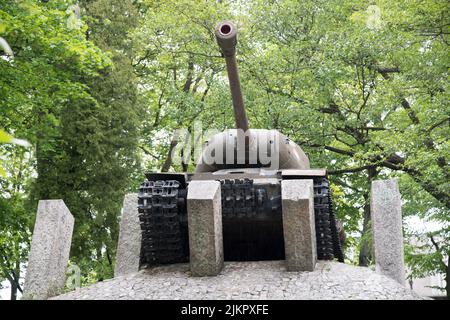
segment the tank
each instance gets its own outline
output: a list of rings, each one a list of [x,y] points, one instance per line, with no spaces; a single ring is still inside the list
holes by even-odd
[[[189,261],[189,245],[186,200],[189,183],[195,180],[213,180],[221,182],[222,216],[224,255],[225,261],[243,261],[280,260],[285,259],[282,220],[281,181],[289,179],[312,179],[314,183],[314,209],[318,260],[337,260],[343,262],[344,258],[341,247],[344,235],[341,225],[336,219],[333,208],[330,186],[325,169],[311,169],[309,160],[302,148],[277,130],[250,128],[243,97],[236,59],[237,27],[230,21],[222,21],[215,29],[216,39],[225,61],[228,76],[236,128],[226,130],[211,137],[204,143],[201,156],[193,173],[146,173],[146,178],[139,188],[138,199],[138,209],[142,233],[141,256],[141,265],[150,265],[185,262]]]

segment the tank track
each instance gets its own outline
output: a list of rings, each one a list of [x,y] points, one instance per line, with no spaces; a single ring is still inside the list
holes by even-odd
[[[330,187],[328,192],[329,210],[329,218],[331,222],[331,230],[333,246],[334,257],[340,262],[344,262],[344,256],[342,248],[342,244],[341,239],[340,232],[343,232],[343,230],[339,230],[336,216],[335,215],[333,202],[332,197],[332,191]]]
[[[138,210],[142,233],[141,260],[141,265],[146,264],[150,265],[172,263],[187,262],[189,258],[189,247],[186,208],[185,204],[186,190],[182,188],[178,181],[166,180],[159,181],[145,181],[139,189],[138,202]],[[254,185],[252,180],[248,179],[221,180],[222,200],[222,211],[224,222],[235,219],[253,219],[264,216],[277,220],[277,215],[281,220],[281,197],[268,197],[265,189]],[[337,258],[340,263],[344,261],[331,199],[330,182],[325,178],[315,178],[314,183],[314,206],[316,230],[317,250],[318,260],[330,260]]]
[[[183,211],[185,194],[180,189],[180,182],[169,180],[167,181],[146,181],[140,186],[138,198],[138,209],[140,222],[142,233],[141,258],[140,265],[149,264],[149,265],[170,263],[187,262],[189,254],[187,233],[186,210]]]
[[[317,250],[318,260],[330,260],[337,258],[339,262],[344,262],[344,259],[337,229],[337,225],[332,202],[330,184],[327,178],[316,178],[314,181],[314,207],[316,228]]]
[[[250,218],[263,215],[261,214],[269,215],[280,210],[281,210],[281,197],[269,197],[264,187],[254,185],[252,179],[227,179],[221,181],[222,215],[224,219],[241,218]]]

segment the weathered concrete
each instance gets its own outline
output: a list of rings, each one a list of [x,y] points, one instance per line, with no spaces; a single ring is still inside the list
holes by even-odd
[[[286,169],[281,171],[283,177],[289,177],[294,176],[300,177],[298,176],[305,177],[323,177],[327,175],[327,173],[326,169],[319,169],[315,168],[313,169],[305,169],[301,170],[297,169]]]
[[[123,204],[122,215],[120,223],[119,240],[117,249],[115,271],[115,277],[137,272],[139,269],[141,245],[141,231],[138,213],[138,199],[137,194],[134,193],[125,195]]]
[[[401,201],[397,179],[392,179],[388,180],[380,180],[372,182],[371,193],[371,213],[374,253],[376,265],[376,271],[381,274],[391,277],[403,285],[405,285],[405,269],[404,262],[403,239],[402,224]]]
[[[223,266],[223,241],[222,226],[221,195],[220,182],[216,181],[192,181],[189,185],[188,189],[187,202],[189,237],[191,271],[194,276],[210,276],[217,275],[221,270]]]
[[[74,219],[63,200],[40,200],[39,202],[30,251],[24,287],[23,299],[43,299],[60,294],[64,287],[66,277],[65,274],[69,257],[74,223]]]
[[[314,209],[314,201],[313,180],[310,179],[306,180],[283,180],[281,185],[282,201],[282,209],[283,229],[285,246],[286,266],[289,271],[313,271],[317,260]]]
[[[142,270],[137,273],[100,282],[57,297],[55,299],[103,299],[107,300],[118,299],[128,300],[161,299],[169,300],[184,299],[254,299],[258,300],[271,299],[310,299],[339,300],[378,299],[382,300],[391,299],[423,299],[407,288],[402,286],[392,279],[374,272],[369,268],[353,266],[331,261],[318,261],[315,271],[311,272],[286,272],[285,261],[264,261],[260,262],[226,262],[223,269],[217,277],[191,277],[188,264],[179,264],[160,266]]]

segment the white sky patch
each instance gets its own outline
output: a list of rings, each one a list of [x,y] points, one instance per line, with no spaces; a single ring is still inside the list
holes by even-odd
[[[25,147],[29,147],[32,145],[29,142],[23,139],[18,139],[14,138],[10,141],[14,144],[19,145]]]
[[[443,224],[442,222],[432,221],[427,221],[416,216],[412,216],[404,218],[404,223],[407,228],[413,232],[424,233],[434,232],[442,229],[443,228]]]
[[[0,48],[2,48],[5,53],[11,57],[15,56],[14,55],[12,50],[8,43],[4,38],[0,37]]]
[[[3,281],[5,282],[2,282],[3,289],[0,289],[0,300],[10,300],[10,289],[9,282],[7,281]],[[17,293],[20,294],[20,292]]]

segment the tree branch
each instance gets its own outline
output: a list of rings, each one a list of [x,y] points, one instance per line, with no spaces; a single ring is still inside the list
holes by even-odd
[[[400,68],[399,67],[383,68],[379,67],[375,70],[381,74],[395,73],[399,73],[400,72]]]
[[[449,117],[445,119],[444,119],[433,125],[425,131],[430,132],[438,127],[443,124],[447,122],[449,122],[450,125],[450,117]]]
[[[355,152],[341,149],[329,146],[324,146],[324,149],[340,154],[345,155],[352,156],[356,153]]]
[[[144,153],[156,159],[160,159],[160,157],[158,156],[156,156],[149,151],[145,146],[140,145],[138,146],[142,151],[143,149]]]
[[[366,165],[358,167],[343,169],[333,170],[329,170],[327,171],[329,175],[337,174],[352,173],[359,172],[375,166],[373,165]]]
[[[439,245],[435,240],[433,236],[434,235],[429,235],[431,241],[437,252],[441,253],[441,249]],[[444,260],[440,260],[441,264],[441,267],[445,268],[444,269],[444,271],[447,267],[446,262]],[[450,261],[449,262],[450,264]]]

